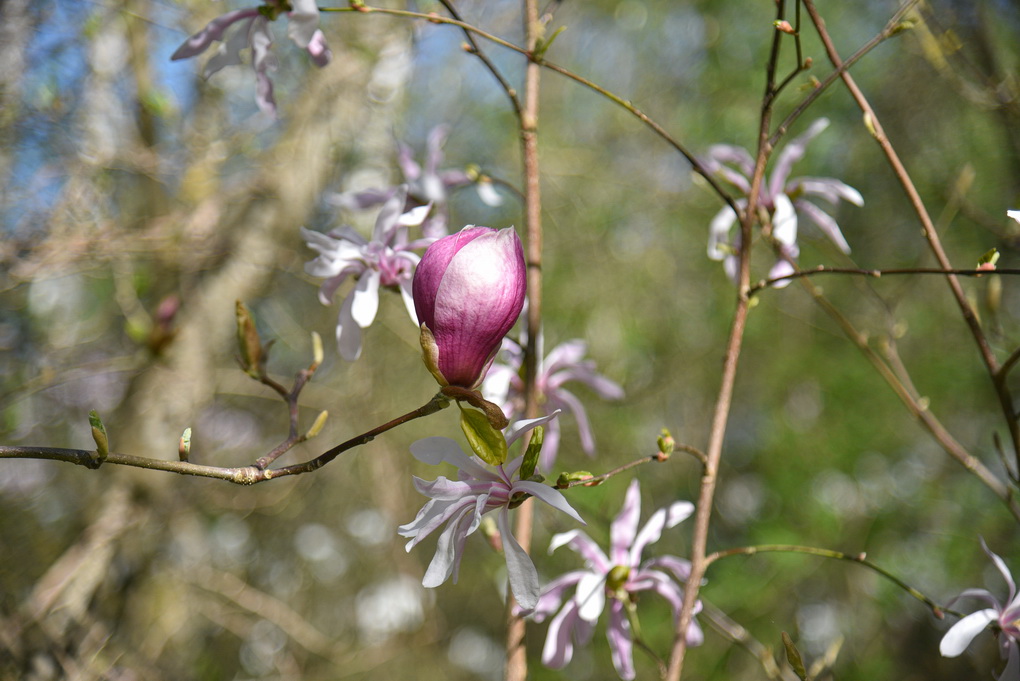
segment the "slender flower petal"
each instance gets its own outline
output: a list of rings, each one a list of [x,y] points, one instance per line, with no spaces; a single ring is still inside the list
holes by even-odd
[[[422,462],[432,465],[449,462],[459,469],[459,480],[454,481],[441,476],[432,482],[414,478],[415,489],[430,499],[413,520],[399,528],[399,535],[410,538],[406,546],[408,551],[427,536],[445,524],[438,541],[436,551],[423,580],[425,587],[437,587],[451,577],[456,584],[466,538],[479,527],[482,516],[491,511],[497,511],[497,526],[500,532],[510,587],[520,609],[528,613],[541,604],[537,571],[529,555],[513,537],[509,515],[510,505],[528,496],[532,496],[584,523],[559,490],[530,480],[520,480],[518,472],[523,456],[500,466],[490,467],[476,457],[465,455],[455,441],[440,436],[417,441],[411,447],[412,454]],[[551,417],[531,421],[524,429],[532,428]],[[550,608],[550,597],[546,597],[545,608]]]
[[[998,628],[1000,649],[1003,658],[1007,659],[1006,666],[998,681],[1017,681],[1020,677],[1020,596],[1011,573],[1002,558],[990,551],[982,538],[981,546],[1004,578],[1008,588],[1008,596],[1004,606],[991,592],[985,589],[967,589],[947,605],[951,606],[957,601],[964,598],[975,598],[989,603],[992,607],[974,612],[964,617],[947,631],[940,643],[940,653],[945,657],[956,657],[966,649],[974,638],[992,624]]]
[[[641,563],[641,555],[645,547],[659,539],[663,530],[674,526],[691,515],[694,508],[689,502],[677,502],[658,510],[639,530],[640,506],[640,490],[636,479],[628,488],[623,507],[610,527],[610,549],[608,557],[583,531],[577,530],[555,535],[550,542],[550,551],[566,545],[585,558],[585,569],[567,573],[547,584],[538,597],[534,614],[537,622],[559,610],[550,623],[542,657],[544,665],[560,669],[571,660],[575,643],[589,640],[594,623],[608,607],[607,632],[614,667],[621,678],[627,681],[636,677],[633,661],[633,637],[627,611],[635,606],[637,592],[652,590],[670,602],[675,619],[679,619],[684,593],[677,580],[685,580],[690,573],[690,562],[674,556],[664,556]],[[686,634],[689,646],[700,645],[705,637],[696,621],[692,622]],[[564,596],[572,586],[575,594],[564,602]],[[695,614],[702,608],[699,601],[695,606]],[[670,573],[660,571],[659,567],[665,567]]]
[[[587,345],[582,339],[572,339],[557,346],[540,361],[536,381],[542,409],[551,412],[557,409],[574,414],[583,451],[591,457],[595,451],[594,433],[582,403],[574,394],[563,387],[565,383],[576,382],[585,384],[605,400],[620,400],[625,393],[618,384],[598,373],[593,360],[585,359]],[[521,345],[509,339],[504,339],[501,351],[485,378],[481,389],[486,399],[501,406],[505,414],[511,421],[524,413],[524,386],[520,372],[524,355]],[[559,436],[559,424],[554,420],[546,431],[539,464],[541,470],[548,472],[552,469],[558,452]]]

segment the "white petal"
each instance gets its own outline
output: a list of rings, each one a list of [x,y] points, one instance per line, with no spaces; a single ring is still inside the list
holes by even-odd
[[[775,197],[775,210],[773,215],[772,234],[775,239],[785,246],[794,246],[797,241],[797,216],[792,202],[784,192]]]
[[[986,609],[968,615],[955,624],[945,635],[940,644],[940,654],[945,657],[955,657],[961,654],[975,637],[985,629],[989,623],[997,619],[998,613],[992,609]]]
[[[353,303],[353,292],[345,300],[341,307],[336,328],[336,338],[339,352],[342,358],[348,361],[355,361],[360,357],[361,349],[361,329],[352,316],[351,308]]]
[[[1019,222],[1020,222],[1020,210],[1011,210],[1007,212],[1007,216]]]
[[[366,328],[371,325],[378,311],[380,274],[377,270],[366,270],[360,277],[352,294],[353,301],[351,309],[352,319],[362,328]]]
[[[539,595],[539,585],[537,571],[529,555],[518,543],[512,534],[507,509],[503,507],[497,517],[497,525],[501,534],[510,587],[515,599],[524,612],[531,612],[538,603]]]
[[[583,620],[595,623],[603,611],[606,598],[605,589],[606,579],[605,575],[590,573],[579,579],[576,592],[576,600],[579,604],[579,615]]]

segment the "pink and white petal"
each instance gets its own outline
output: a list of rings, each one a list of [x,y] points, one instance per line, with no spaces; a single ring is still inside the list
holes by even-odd
[[[772,218],[772,236],[781,244],[788,247],[794,247],[797,242],[798,225],[796,212],[793,203],[784,192],[774,197],[774,212]]]
[[[566,499],[560,491],[549,486],[541,483],[529,481],[516,481],[512,487],[512,492],[523,491],[539,499],[549,505],[567,514],[579,522],[585,524],[584,520],[580,516],[569,504]]]
[[[606,598],[606,575],[590,572],[578,581],[575,600],[579,605],[579,616],[582,620],[592,623],[596,622],[604,610]]]
[[[767,276],[768,280],[777,279],[794,274],[795,270],[791,263],[783,259],[779,259],[770,270]],[[792,279],[781,279],[771,284],[772,288],[781,289],[792,283]]]
[[[416,207],[399,216],[396,223],[401,226],[415,227],[420,225],[424,222],[432,208],[432,202]]]
[[[559,419],[550,422],[546,428],[542,449],[540,455],[538,468],[542,471],[549,472],[553,469],[558,453],[558,448],[561,436]]]
[[[959,655],[966,649],[973,639],[987,627],[989,623],[997,620],[998,614],[996,610],[986,609],[971,614],[963,618],[947,631],[940,643],[940,652],[943,657],[955,657]]]
[[[545,666],[554,669],[560,669],[572,660],[573,646],[572,627],[579,621],[577,604],[571,599],[550,622],[542,654],[542,661]]]
[[[782,193],[793,165],[804,156],[808,143],[829,126],[829,121],[825,118],[820,118],[812,123],[806,132],[790,141],[777,158],[771,174],[771,180],[768,189],[770,196],[774,198]]]
[[[614,666],[619,676],[625,681],[632,681],[636,676],[633,661],[633,647],[629,623],[623,610],[623,605],[621,601],[613,599],[610,604],[607,632],[607,638],[610,644],[611,656]]]
[[[171,57],[172,61],[184,59],[196,56],[206,50],[212,42],[222,41],[224,32],[235,23],[258,15],[258,8],[249,8],[232,11],[215,18],[200,31],[187,39],[174,53]]]
[[[610,533],[611,538],[610,553],[610,560],[613,565],[624,565],[630,567],[637,566],[637,561],[631,562],[629,555],[630,549],[637,535],[640,513],[641,499],[639,483],[635,478],[630,484],[627,490],[623,507],[612,523]]]
[[[312,61],[317,67],[322,68],[329,64],[333,56],[323,33],[321,30],[316,30],[306,48],[305,48]]]
[[[587,350],[587,345],[585,341],[580,339],[573,339],[558,345],[546,355],[544,367],[545,373],[550,374],[560,370],[562,368],[574,366],[583,360]]]
[[[1006,651],[1007,663],[1002,673],[999,677],[997,681],[1015,681],[1020,678],[1020,647],[1016,641],[1004,642],[1002,645],[1008,646],[1008,651]]]
[[[550,554],[561,546],[568,546],[585,559],[586,565],[600,574],[606,574],[612,566],[600,546],[581,530],[573,530],[557,534],[552,537],[548,550]]]
[[[561,412],[557,411],[542,417],[531,419],[522,420],[510,425],[504,434],[509,447],[526,432],[538,426],[546,424],[556,417]]]
[[[532,615],[534,621],[540,623],[550,614],[558,610],[567,591],[576,585],[585,575],[590,574],[588,570],[577,570],[562,574],[543,587]],[[515,614],[522,614],[515,609]]]
[[[511,591],[523,613],[530,613],[537,605],[540,592],[537,571],[529,555],[519,544],[513,536],[511,529],[508,510],[504,506],[497,515],[497,525],[501,534],[509,581]]]
[[[659,567],[669,570],[676,578],[682,582],[686,581],[690,577],[691,566],[690,561],[674,556],[667,555],[654,558],[644,562],[641,566],[642,571],[648,569]]]
[[[707,252],[710,259],[717,261],[723,260],[732,254],[731,249],[722,247],[729,244],[729,234],[738,217],[735,211],[727,205],[715,215],[710,224],[710,231]]]
[[[858,206],[864,206],[864,199],[858,190],[835,178],[800,177],[791,182],[788,190],[798,187],[807,195],[820,196],[834,205],[841,199]]]
[[[565,389],[559,387],[554,395],[550,395],[550,402],[556,402],[556,406],[563,406],[573,414],[576,421],[583,451],[590,456],[594,456],[595,443],[591,425],[581,401],[574,395]]]
[[[361,355],[361,328],[355,321],[352,314],[352,308],[354,297],[353,293],[348,295],[341,306],[336,327],[336,337],[339,354],[345,361],[356,361]]]
[[[649,519],[634,540],[630,548],[629,565],[634,566],[639,565],[642,552],[646,546],[659,540],[662,532],[666,527],[671,527],[690,516],[693,511],[693,505],[688,502],[675,502],[668,507],[657,510]],[[668,521],[675,521],[671,526]]]
[[[849,245],[842,233],[835,219],[811,202],[803,200],[799,200],[795,203],[798,209],[815,223],[828,238],[844,253],[850,253],[851,250]]]
[[[435,554],[427,569],[422,581],[422,585],[428,588],[434,588],[439,586],[443,583],[452,575],[456,563],[459,563],[459,557],[457,553],[457,532],[462,518],[468,513],[470,509],[463,509],[461,514],[451,519],[439,537]]]
[[[259,17],[255,14],[241,20],[236,27],[230,34],[226,41],[219,45],[216,51],[206,63],[203,69],[203,77],[207,79],[216,72],[228,66],[241,65],[243,61],[240,56],[240,50],[250,47],[250,38],[252,26]]]
[[[449,438],[434,436],[415,441],[410,447],[412,455],[421,462],[431,465],[438,465],[445,462],[455,465],[458,469],[478,480],[497,482],[502,482],[502,478],[492,471],[486,468],[477,459],[468,456],[462,451],[457,442]]]
[[[295,44],[302,48],[307,48],[312,41],[318,29],[319,19],[319,12],[315,0],[291,0],[292,11],[288,13],[288,24],[287,35]]]
[[[371,325],[378,311],[380,276],[379,272],[369,268],[361,275],[351,296],[353,300],[351,311],[352,317],[360,327],[365,328]]]
[[[415,326],[419,326],[413,300],[411,286],[412,288],[412,279],[402,279],[399,284],[399,288],[404,305],[411,319]]]
[[[1001,557],[990,550],[982,537],[980,539],[981,545],[986,554],[990,557],[993,562],[1002,575],[1008,586],[1009,590],[1008,601],[1013,601],[1017,593],[1016,585],[1010,571]]]
[[[417,492],[431,499],[444,500],[454,500],[477,495],[478,493],[470,482],[459,480],[451,480],[442,475],[435,480],[429,481],[413,476],[413,484]]]

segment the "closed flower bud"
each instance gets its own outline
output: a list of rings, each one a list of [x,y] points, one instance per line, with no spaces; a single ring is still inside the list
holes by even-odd
[[[414,274],[412,292],[417,316],[421,326],[421,341],[425,362],[440,384],[474,388],[480,383],[500,346],[501,340],[515,323],[523,307],[526,290],[526,270],[521,242],[512,228],[497,230],[486,227],[468,226],[459,232],[438,240],[427,249]]]

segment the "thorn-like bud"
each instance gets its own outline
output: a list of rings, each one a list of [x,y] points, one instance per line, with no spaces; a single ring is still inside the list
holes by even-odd
[[[328,418],[328,410],[323,410],[318,415],[310,428],[305,435],[306,440],[313,438],[321,432]]]
[[[323,361],[324,357],[322,337],[317,332],[313,331],[311,335],[312,340],[313,360],[313,368],[318,368]]]
[[[660,460],[667,458],[675,451],[676,443],[669,430],[665,428],[663,428],[660,435],[657,439],[658,451],[660,455]]]
[[[100,418],[95,410],[90,410],[89,415],[92,436],[96,445],[96,454],[95,461],[97,467],[105,461],[109,453],[109,447],[108,436],[105,427]]]
[[[192,429],[188,426],[184,431],[181,437],[180,436],[178,451],[180,461],[186,462],[189,460],[191,445]]]
[[[786,20],[778,20],[774,22],[774,27],[778,30],[785,33],[792,35],[796,35],[796,32],[792,25]]]
[[[243,370],[254,378],[259,378],[260,366],[263,349],[252,317],[250,312],[243,302],[237,299],[235,308],[237,327],[237,339],[241,365]]]
[[[563,488],[569,487],[571,483],[580,481],[591,480],[594,478],[593,474],[587,471],[576,471],[574,472],[567,472],[561,473],[557,479],[556,487]],[[601,482],[595,482],[593,483],[588,483],[584,486],[597,486]]]

